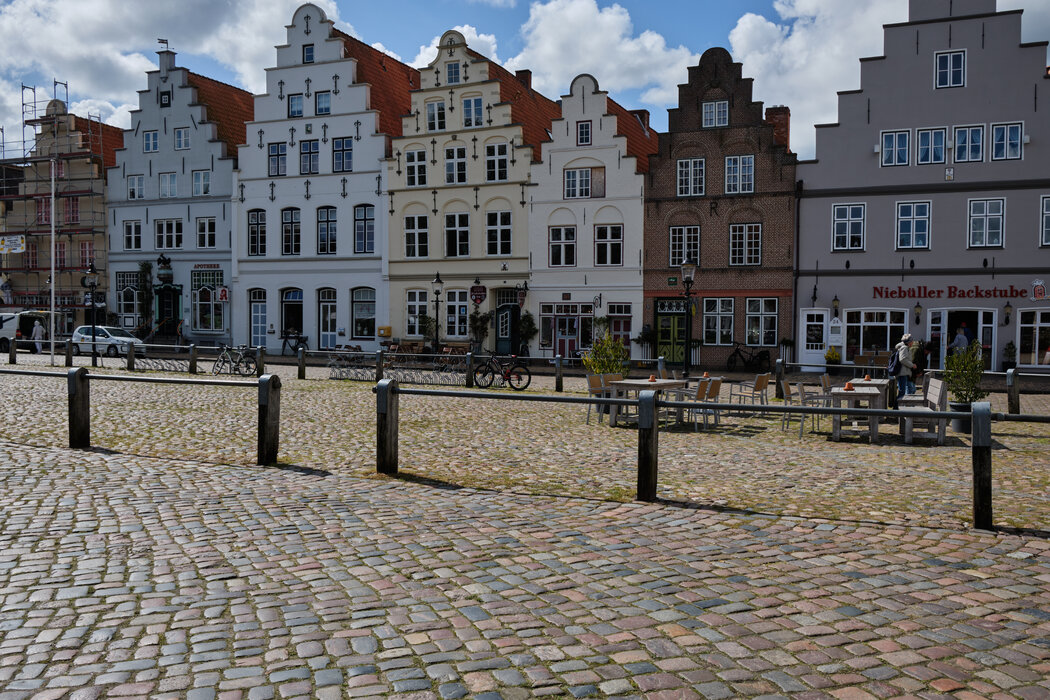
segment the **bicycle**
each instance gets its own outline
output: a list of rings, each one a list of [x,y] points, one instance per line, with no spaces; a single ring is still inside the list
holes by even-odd
[[[497,380],[500,386],[509,385],[513,390],[521,391],[528,387],[531,381],[531,372],[525,365],[518,362],[517,357],[512,355],[507,362],[501,362],[493,353],[475,369],[473,374],[475,385],[482,388],[488,388]]]
[[[769,371],[771,366],[771,359],[770,352],[766,350],[754,351],[750,348],[742,343],[734,341],[735,350],[728,356],[726,364],[726,370],[732,372],[737,368],[738,364],[742,364],[745,369],[752,371]]]
[[[212,368],[212,374],[219,374],[226,373],[230,374],[237,373],[243,376],[252,376],[258,371],[255,356],[248,354],[250,348],[246,345],[240,345],[235,348],[225,345],[220,345],[221,351]],[[235,358],[232,354],[237,353]]]

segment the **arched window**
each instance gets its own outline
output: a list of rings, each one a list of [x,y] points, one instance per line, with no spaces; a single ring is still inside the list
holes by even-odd
[[[327,206],[317,208],[317,253],[320,255],[327,255],[336,254],[337,250],[337,211],[335,207]]]
[[[301,250],[300,213],[300,208],[286,208],[281,210],[282,232],[282,255],[299,255]]]
[[[191,274],[192,325],[195,330],[202,331],[221,331],[225,329],[225,310],[226,302],[218,297],[224,281],[222,270],[193,270]]]
[[[337,294],[334,288],[322,288],[317,291],[318,311],[318,349],[333,349],[337,342]]]
[[[363,287],[352,290],[352,301],[351,318],[352,338],[357,339],[373,339],[375,335],[376,289]]]
[[[248,291],[251,346],[257,347],[266,345],[267,325],[266,293],[264,289],[255,288]]]
[[[259,209],[255,209],[247,211],[248,221],[248,256],[266,256],[266,214],[265,210]]]

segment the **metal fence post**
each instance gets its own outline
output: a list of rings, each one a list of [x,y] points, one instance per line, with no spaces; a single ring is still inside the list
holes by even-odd
[[[379,382],[376,388],[377,402],[377,473],[393,475],[398,474],[398,433],[399,411],[399,396],[397,379],[384,379]]]
[[[11,338],[9,345],[9,356],[8,360],[9,364],[13,365],[17,364],[17,339]]]
[[[375,378],[377,382],[382,381],[383,379],[384,351],[381,349],[376,352],[375,369]]]
[[[474,388],[475,385],[474,380],[474,375],[473,371],[474,369],[473,352],[469,350],[466,355],[466,373],[465,384],[466,388]]]
[[[70,369],[67,374],[69,447],[73,449],[85,449],[90,448],[90,399],[88,373],[87,367],[79,367],[74,369]]]
[[[637,498],[641,501],[655,501],[656,497],[658,466],[658,426],[656,402],[657,398],[657,392],[653,390],[644,390],[639,393],[638,416],[638,453]]]
[[[306,361],[305,348],[300,347],[298,351],[298,369],[297,378],[301,380],[306,380]]]
[[[189,347],[189,361],[188,372],[193,375],[197,374],[198,351],[197,344],[191,343]]]
[[[73,344],[71,341],[67,341],[65,345],[65,367],[73,367]]]
[[[1015,368],[1010,368],[1006,374],[1006,382],[1008,405],[1008,412],[1011,414],[1020,414],[1020,394],[1019,377]]]
[[[277,462],[279,439],[280,407],[280,391],[281,383],[278,375],[263,375],[258,382],[258,428],[257,451],[257,464],[262,465],[272,464]]]
[[[554,357],[555,369],[555,392],[563,392],[564,385],[563,384],[563,356],[559,354]]]
[[[259,346],[256,350],[257,372],[257,377],[261,377],[265,374],[266,356],[266,351],[265,346]]]
[[[129,371],[135,371],[135,352],[134,343],[128,343],[128,348],[126,360],[126,366]]]
[[[665,357],[661,355],[657,359],[657,370],[658,376],[663,376],[666,371]]]
[[[784,399],[784,392],[782,382],[785,377],[785,367],[782,359],[778,358],[775,363],[775,397],[779,399]]]
[[[991,411],[989,402],[976,402],[971,404],[972,414],[972,454],[973,476],[973,502],[974,524],[975,529],[991,530],[993,526],[992,487],[992,460]]]

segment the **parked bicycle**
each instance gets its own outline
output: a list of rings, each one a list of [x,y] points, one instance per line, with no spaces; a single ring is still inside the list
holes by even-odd
[[[741,365],[746,369],[750,371],[769,371],[771,366],[771,356],[769,350],[764,350],[754,351],[749,347],[739,342],[734,341],[735,350],[729,355],[726,364],[726,369],[731,372]]]
[[[221,344],[221,351],[212,368],[212,374],[232,374],[237,373],[243,376],[251,376],[257,373],[257,365],[255,357],[250,353],[248,345],[240,345],[235,348]]]
[[[520,391],[528,387],[531,381],[531,372],[526,366],[518,361],[516,356],[510,356],[506,362],[501,362],[493,353],[474,370],[474,381],[477,387],[488,388],[496,381],[500,387],[509,385],[512,389]]]

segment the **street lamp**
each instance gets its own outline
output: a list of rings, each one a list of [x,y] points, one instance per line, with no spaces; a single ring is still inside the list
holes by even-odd
[[[681,268],[682,281],[684,286],[683,295],[685,302],[686,328],[686,340],[684,357],[683,362],[683,378],[688,379],[689,375],[691,359],[692,329],[691,298],[691,290],[693,286],[697,269],[697,263],[691,259],[682,261]]]
[[[82,286],[89,289],[90,299],[91,323],[92,330],[91,335],[92,340],[91,347],[91,357],[92,367],[97,367],[96,340],[95,309],[95,294],[98,284],[98,273],[92,261],[87,271],[87,275],[83,276],[81,282]]]
[[[434,296],[434,306],[435,310],[434,321],[435,325],[434,330],[434,344],[433,351],[436,355],[440,351],[439,342],[439,328],[440,306],[441,295],[443,288],[443,282],[440,277],[440,273],[438,271],[432,283],[432,288]]]

